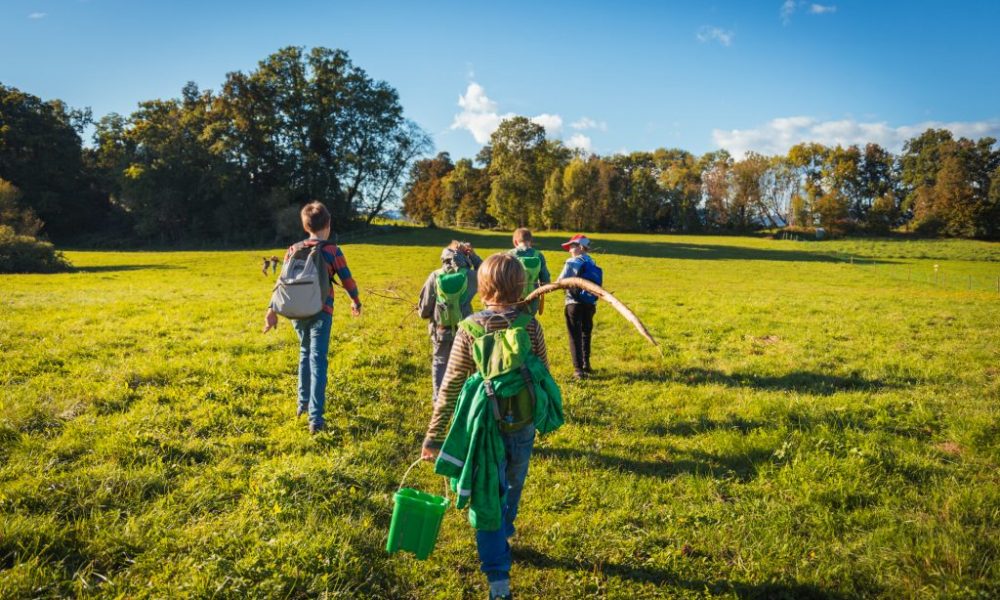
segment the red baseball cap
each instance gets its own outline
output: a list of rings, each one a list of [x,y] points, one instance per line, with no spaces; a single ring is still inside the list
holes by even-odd
[[[585,235],[581,234],[577,234],[572,236],[569,240],[561,245],[563,249],[568,250],[570,246],[574,244],[578,244],[583,247],[589,249],[591,241]]]

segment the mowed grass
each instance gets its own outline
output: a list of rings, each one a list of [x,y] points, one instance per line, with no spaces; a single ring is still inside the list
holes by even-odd
[[[537,443],[514,540],[513,586],[521,598],[717,598],[993,598],[1000,593],[1000,295],[987,289],[972,292],[886,276],[883,265],[925,271],[944,260],[987,282],[1000,274],[999,245],[967,242],[808,243],[747,238],[597,235],[607,287],[637,312],[663,344],[662,357],[606,305],[598,309],[593,381],[572,382],[560,299],[551,295],[543,318],[555,376],[563,386],[567,424]],[[328,432],[311,438],[295,413],[297,342],[288,323],[262,336],[262,315],[273,279],[259,274],[260,257],[274,251],[184,252],[67,252],[79,273],[0,278],[0,598],[84,596],[111,598],[218,597],[477,598],[487,595],[465,513],[449,511],[434,555],[426,562],[384,552],[394,490],[418,451],[431,409],[427,331],[408,304],[375,295],[413,298],[452,236],[471,239],[484,255],[507,247],[507,235],[419,229],[343,246],[362,291],[366,314],[352,320],[340,289],[331,345]],[[425,465],[413,471],[412,484],[439,493],[442,481]],[[555,271],[563,260],[556,233],[538,240]],[[875,267],[844,263],[834,250],[875,258]]]

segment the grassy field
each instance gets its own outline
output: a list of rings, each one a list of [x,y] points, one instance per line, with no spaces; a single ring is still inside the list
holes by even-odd
[[[606,306],[598,311],[593,380],[573,383],[559,301],[552,296],[544,318],[554,373],[563,386],[567,425],[536,444],[515,540],[514,587],[520,597],[905,598],[994,598],[1000,595],[1000,295],[992,284],[1000,274],[1000,245],[969,242],[792,242],[749,238],[598,235],[607,287],[639,314],[665,347],[662,358]],[[426,563],[383,551],[394,490],[418,449],[430,412],[429,344],[409,305],[371,295],[392,290],[412,299],[452,235],[472,240],[484,254],[507,247],[508,236],[417,229],[343,247],[366,301],[364,317],[351,319],[340,294],[331,345],[328,432],[313,438],[295,417],[296,341],[287,322],[265,337],[259,330],[272,279],[258,271],[261,252],[66,252],[79,271],[73,274],[0,276],[0,597],[433,598],[486,597],[471,530],[462,512],[448,512],[437,551]],[[929,272],[936,263],[982,282],[973,291],[900,274]],[[442,482],[426,465],[414,471],[413,484],[437,492]],[[553,267],[562,262],[554,233],[539,240]],[[853,266],[839,252],[867,258]]]

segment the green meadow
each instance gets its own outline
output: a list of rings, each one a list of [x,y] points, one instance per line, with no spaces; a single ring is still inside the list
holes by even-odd
[[[520,598],[996,598],[1000,590],[1000,245],[965,241],[864,241],[796,242],[742,237],[602,235],[595,240],[607,287],[638,314],[663,345],[659,354],[607,305],[599,307],[594,342],[594,379],[572,382],[560,297],[550,296],[543,317],[554,375],[563,387],[567,425],[536,443],[514,541],[513,588]],[[508,247],[507,234],[415,229],[343,244],[344,252],[362,290],[365,314],[354,320],[339,289],[331,346],[326,432],[312,438],[295,414],[297,341],[287,321],[266,336],[259,331],[274,277],[260,275],[260,258],[279,249],[190,252],[67,252],[76,273],[0,277],[0,598],[478,598],[487,596],[466,514],[449,510],[434,554],[426,562],[384,551],[394,492],[418,450],[430,413],[429,345],[424,324],[412,313],[418,290],[451,237],[471,240],[483,255]],[[554,270],[562,263],[561,234],[542,234],[538,241]],[[440,494],[443,481],[421,464],[407,484]],[[955,281],[931,280],[935,263]]]

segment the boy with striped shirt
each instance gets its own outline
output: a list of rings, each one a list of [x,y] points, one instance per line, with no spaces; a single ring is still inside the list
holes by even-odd
[[[509,539],[514,533],[514,525],[535,439],[536,429],[533,420],[513,430],[502,431],[501,436],[504,449],[503,463],[500,468],[503,488],[503,503],[500,528],[496,531],[476,530],[476,539],[481,568],[488,580],[491,600],[509,599],[511,595],[509,574],[512,561]],[[524,286],[525,272],[520,262],[513,255],[504,253],[493,255],[485,260],[477,271],[479,292],[486,309],[468,317],[489,332],[509,328],[522,314],[519,303]],[[459,329],[455,336],[445,375],[433,408],[433,413],[422,447],[422,459],[430,461],[439,457],[454,462],[455,458],[441,454],[460,393],[467,379],[477,371],[473,352],[474,338],[464,329]],[[542,326],[532,317],[525,326],[531,345],[531,351],[548,370],[547,352]]]

